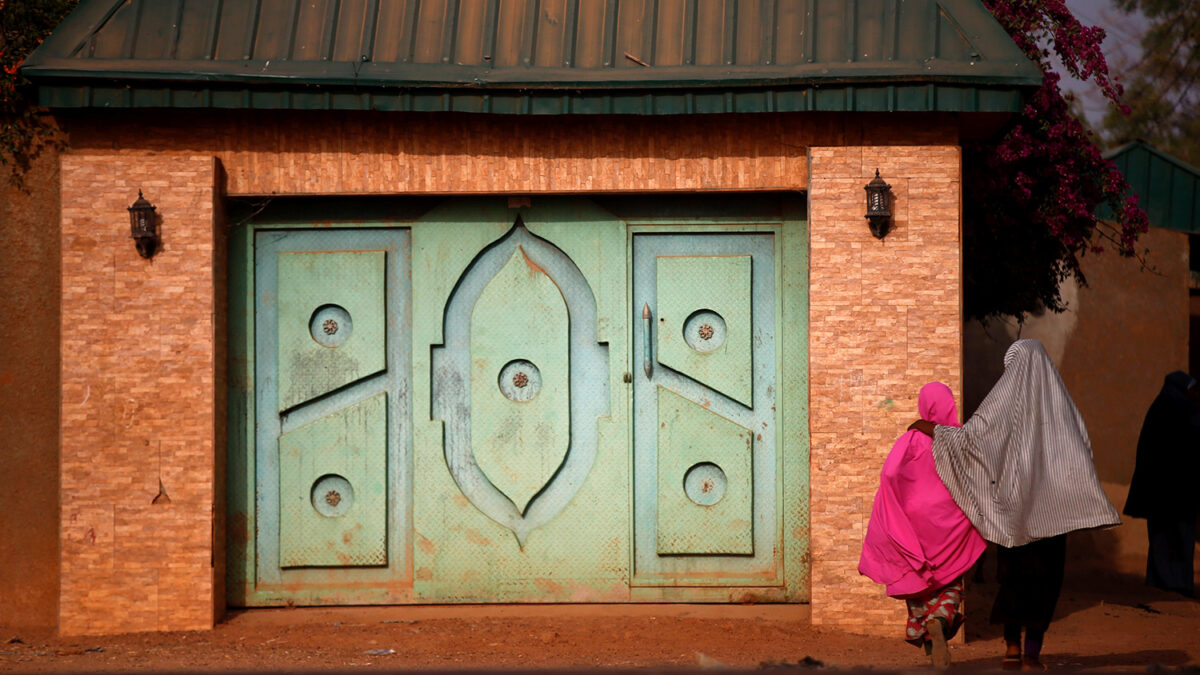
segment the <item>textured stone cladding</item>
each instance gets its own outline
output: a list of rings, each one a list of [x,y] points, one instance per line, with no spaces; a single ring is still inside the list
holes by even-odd
[[[810,151],[810,479],[812,616],[814,624],[838,624],[861,632],[902,637],[905,613],[904,602],[887,598],[882,587],[857,573],[857,565],[883,462],[895,440],[917,416],[918,389],[931,380],[943,381],[961,398],[960,150],[956,146],[878,147],[813,147]],[[865,187],[877,168],[892,187],[894,222],[891,232],[881,241],[870,234],[864,217]]]
[[[228,174],[227,195],[386,194],[473,194],[570,192],[649,192],[695,190],[803,189],[807,174],[806,142],[813,137],[827,138],[832,126],[840,136],[845,125],[833,120],[790,129],[785,116],[753,115],[678,117],[612,117],[568,116],[556,118],[492,115],[379,115],[345,114],[274,115],[268,124],[259,115],[176,116],[188,122],[155,127],[152,138],[129,123],[72,125],[72,141],[100,149],[205,147],[221,159]]]
[[[92,155],[83,153],[62,156],[62,303],[61,558],[60,630],[64,635],[209,628],[214,616],[214,576],[218,570],[213,547],[216,459],[224,451],[217,429],[214,255],[214,160],[211,154]],[[141,258],[134,248],[126,209],[142,188],[162,219],[164,247],[150,262]]]
[[[62,158],[62,312],[61,557],[60,632],[67,634],[208,628],[221,610],[223,429],[224,263],[220,194],[441,194],[810,190],[811,246],[812,614],[816,623],[847,623],[898,630],[903,606],[856,572],[858,553],[881,463],[895,437],[915,417],[917,389],[932,378],[959,389],[959,162],[954,121],[940,116],[795,114],[664,118],[507,118],[503,116],[177,113],[167,122],[153,115],[92,113],[68,121],[71,148]],[[151,263],[139,258],[129,237],[127,209],[140,187],[159,210],[164,246]],[[871,238],[863,216],[866,184],[877,165],[896,193],[896,229],[883,242]],[[168,498],[154,504],[161,483]]]

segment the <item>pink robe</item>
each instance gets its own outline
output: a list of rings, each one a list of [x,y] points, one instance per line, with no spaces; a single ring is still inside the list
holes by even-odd
[[[916,430],[910,430],[898,439],[884,463],[859,563],[859,572],[884,585],[889,596],[900,598],[922,597],[949,584],[970,568],[985,550],[986,543],[955,502],[938,475],[932,453],[932,438]],[[919,396],[918,407],[921,418],[939,425],[958,426],[956,407],[952,392],[945,384],[934,382],[923,387]]]

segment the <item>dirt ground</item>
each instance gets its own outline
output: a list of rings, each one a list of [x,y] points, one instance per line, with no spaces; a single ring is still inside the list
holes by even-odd
[[[896,638],[864,637],[810,624],[807,606],[750,605],[728,606],[697,605],[569,606],[499,606],[264,609],[232,612],[212,631],[120,635],[80,638],[0,634],[0,670],[32,672],[178,670],[286,671],[372,668],[384,670],[510,670],[617,669],[683,670],[731,668],[930,670],[924,653]],[[1069,573],[1056,617],[1047,638],[1043,659],[1052,670],[1200,671],[1200,602],[1143,587],[1139,578],[1107,572]],[[955,669],[996,670],[1003,647],[998,629],[985,622],[994,586],[986,581],[969,583],[967,643],[951,646]]]

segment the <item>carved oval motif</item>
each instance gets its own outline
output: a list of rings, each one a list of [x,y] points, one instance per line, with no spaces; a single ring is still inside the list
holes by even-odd
[[[513,531],[521,547],[532,530],[556,517],[576,493],[594,464],[597,448],[597,418],[608,414],[608,347],[597,342],[597,307],[590,285],[575,264],[555,245],[530,233],[519,220],[509,233],[482,252],[464,272],[446,304],[443,330],[444,344],[433,349],[433,416],[445,422],[444,448],[447,467],[462,493],[482,512]],[[537,363],[539,393],[525,401],[510,400],[497,385],[497,373],[514,359]],[[532,374],[526,373],[525,390],[535,384]],[[523,389],[514,381],[508,384],[515,390]]]
[[[570,444],[568,312],[564,298],[544,269],[532,262],[522,247],[518,246],[502,269],[489,282],[474,305],[470,326],[471,377],[470,392],[471,451],[484,475],[524,513],[531,498],[544,487],[562,463]],[[540,395],[522,400],[509,399],[494,383],[493,377],[522,355],[531,355],[538,363]],[[525,374],[525,386],[513,386],[513,392],[529,392],[529,373],[514,370],[513,376]]]

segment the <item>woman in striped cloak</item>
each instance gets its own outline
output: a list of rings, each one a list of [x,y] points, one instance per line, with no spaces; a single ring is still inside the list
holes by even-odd
[[[1049,625],[1061,589],[1065,563],[1065,534],[1077,530],[1120,525],[1120,517],[1100,487],[1084,422],[1041,342],[1026,339],[1016,341],[1004,355],[1005,372],[973,415],[960,427],[916,421],[913,427],[933,436],[933,455],[939,476],[952,496],[984,538],[997,544],[997,568],[1000,586],[990,620],[1004,626],[1006,652],[1003,664],[1006,668],[1042,669],[1040,654],[1043,636]],[[1021,641],[1022,628],[1025,633],[1023,656]]]

